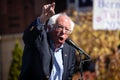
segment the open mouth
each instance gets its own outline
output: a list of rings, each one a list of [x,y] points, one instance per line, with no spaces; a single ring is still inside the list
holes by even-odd
[[[61,41],[65,39],[63,37],[59,37],[59,38]]]

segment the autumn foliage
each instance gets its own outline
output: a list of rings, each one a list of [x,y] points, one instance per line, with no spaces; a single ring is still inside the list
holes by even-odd
[[[85,51],[90,55],[92,59],[95,63],[95,71],[96,77],[93,79],[91,79],[89,78],[85,80],[119,80],[120,78],[120,54],[118,52],[117,47],[120,43],[120,30],[94,30],[92,26],[93,22],[92,18],[93,16],[93,15],[92,11],[84,12],[84,13],[82,12],[72,11],[71,18],[75,23],[76,24],[73,32],[70,37],[71,37],[72,40]]]

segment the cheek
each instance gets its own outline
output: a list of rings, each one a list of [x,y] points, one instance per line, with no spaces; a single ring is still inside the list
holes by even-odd
[[[60,31],[54,30],[54,33],[53,34],[57,36],[58,36],[62,33]]]
[[[64,37],[65,41],[68,37],[68,35],[65,35]]]

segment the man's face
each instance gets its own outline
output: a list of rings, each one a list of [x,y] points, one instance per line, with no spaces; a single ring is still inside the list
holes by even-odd
[[[55,43],[59,44],[63,44],[70,34],[71,32],[70,27],[71,29],[70,25],[71,27],[70,22],[70,20],[65,16],[60,16],[57,21],[55,25],[54,24],[54,28],[51,35],[52,39],[54,42]]]

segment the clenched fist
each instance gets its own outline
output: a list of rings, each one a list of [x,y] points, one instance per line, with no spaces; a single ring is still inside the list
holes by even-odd
[[[44,5],[42,9],[42,13],[40,17],[39,18],[42,24],[43,22],[43,25],[46,21],[47,20],[52,16],[55,14],[55,9],[54,11],[55,7],[55,3],[53,2],[52,4],[48,4]]]

